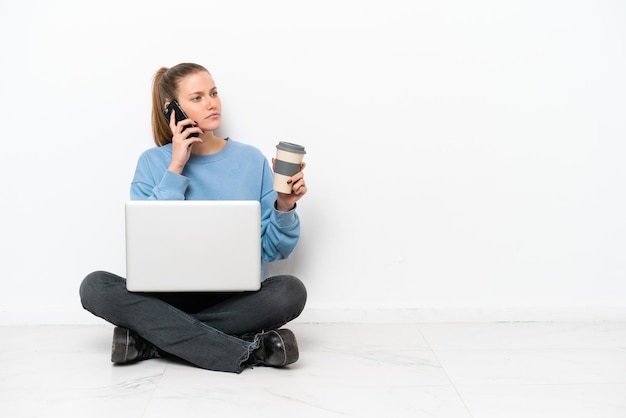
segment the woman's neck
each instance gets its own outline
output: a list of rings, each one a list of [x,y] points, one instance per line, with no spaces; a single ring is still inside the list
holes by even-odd
[[[192,154],[199,155],[204,155],[213,154],[218,152],[222,150],[226,144],[226,139],[218,137],[211,131],[202,133],[200,136],[204,141],[203,143],[195,143],[192,147]]]

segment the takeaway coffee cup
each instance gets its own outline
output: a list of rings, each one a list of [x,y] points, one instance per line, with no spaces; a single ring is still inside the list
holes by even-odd
[[[292,184],[288,184],[287,181],[300,170],[300,166],[303,160],[304,155],[306,152],[304,147],[300,145],[282,141],[275,147],[277,148],[274,169],[274,180],[273,187],[275,191],[288,194],[292,193]]]

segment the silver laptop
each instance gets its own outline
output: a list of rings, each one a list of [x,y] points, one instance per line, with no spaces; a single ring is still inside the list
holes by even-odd
[[[127,287],[128,291],[165,292],[185,291],[189,292],[240,291],[259,290],[261,281],[261,260],[260,203],[256,201],[168,201],[140,200],[125,202],[126,249],[126,269]]]

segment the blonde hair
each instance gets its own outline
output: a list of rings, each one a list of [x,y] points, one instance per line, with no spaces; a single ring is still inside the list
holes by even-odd
[[[178,85],[181,79],[191,74],[199,72],[205,72],[210,74],[206,68],[198,64],[190,63],[182,63],[170,68],[163,67],[158,70],[153,77],[152,96],[152,115],[151,113],[152,128],[155,144],[161,146],[171,143],[173,135],[169,125],[169,121],[166,120],[163,113],[165,103],[177,99],[178,93]]]

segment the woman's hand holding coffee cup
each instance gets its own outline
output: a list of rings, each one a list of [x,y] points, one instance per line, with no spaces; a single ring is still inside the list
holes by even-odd
[[[277,192],[277,199],[276,208],[281,211],[289,211],[293,209],[296,203],[308,190],[305,182],[303,170],[307,164],[303,162],[300,165],[300,171],[287,180],[287,183],[291,189],[291,193]],[[272,164],[275,168],[275,159],[272,157]]]
[[[274,172],[274,183],[273,187],[277,194],[277,209],[281,211],[288,211],[294,208],[297,201],[308,191],[304,179],[303,169],[306,165],[302,160],[306,152],[303,146],[287,142],[280,142],[276,147],[277,149],[276,158],[272,158],[272,165]]]

